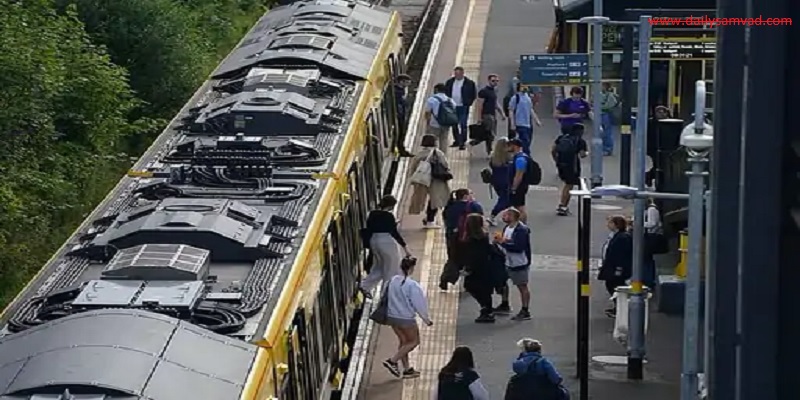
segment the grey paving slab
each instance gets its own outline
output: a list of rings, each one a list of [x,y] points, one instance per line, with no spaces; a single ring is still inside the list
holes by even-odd
[[[457,329],[457,342],[471,347],[475,353],[479,371],[488,387],[492,399],[501,399],[510,373],[510,362],[519,354],[514,342],[523,337],[533,337],[543,341],[546,355],[553,360],[577,399],[577,384],[575,380],[576,276],[575,258],[577,221],[575,217],[560,217],[555,215],[559,184],[554,166],[550,162],[549,150],[557,132],[557,123],[552,118],[552,102],[546,97],[538,109],[544,125],[534,131],[533,154],[543,167],[543,183],[528,194],[529,224],[533,230],[534,266],[531,273],[532,305],[533,320],[519,323],[500,318],[495,325],[477,325],[472,321],[478,312],[478,305],[466,293],[461,296]],[[626,382],[624,370],[591,365],[590,399],[600,400],[644,398],[655,400],[677,399],[680,368],[681,319],[650,313],[649,350],[645,381],[638,383]],[[552,3],[545,1],[507,0],[493,2],[485,38],[481,69],[484,75],[490,72],[498,73],[505,80],[511,77],[516,68],[519,54],[543,51],[553,25]],[[608,298],[602,284],[593,279],[591,305],[591,355],[625,355],[625,349],[612,339],[613,321],[602,313]],[[626,201],[602,201],[615,210],[593,210],[592,257],[599,258],[601,246],[608,233],[604,223],[607,217],[615,213],[630,214],[633,206]],[[487,158],[483,148],[471,149],[470,185],[479,200],[489,209],[494,202],[489,188],[480,182],[479,171],[486,166]],[[606,183],[619,183],[619,166],[617,157],[605,157],[604,162]],[[518,303],[518,294],[512,293],[512,307]],[[589,165],[586,159],[583,167],[588,173]],[[505,124],[501,123],[498,131],[504,132]]]

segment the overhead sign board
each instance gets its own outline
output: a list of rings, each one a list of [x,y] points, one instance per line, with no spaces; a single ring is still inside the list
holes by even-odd
[[[650,47],[650,55],[652,59],[714,59],[716,54],[716,42],[712,41],[670,41],[668,39],[664,40],[652,41]]]
[[[587,54],[529,54],[520,56],[520,78],[522,85],[545,86],[550,85],[577,84],[588,83],[589,79],[589,59]]]

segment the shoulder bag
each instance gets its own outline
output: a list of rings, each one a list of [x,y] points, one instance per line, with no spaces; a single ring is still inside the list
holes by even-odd
[[[436,153],[436,157],[431,163],[431,177],[434,179],[447,182],[453,179],[453,175],[450,171],[439,159],[438,149],[434,149],[432,154]]]

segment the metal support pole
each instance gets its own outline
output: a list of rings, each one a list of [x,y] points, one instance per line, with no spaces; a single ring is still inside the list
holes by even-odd
[[[696,400],[698,392],[699,352],[700,300],[703,236],[704,205],[706,166],[708,162],[708,148],[704,151],[695,151],[687,148],[691,170],[689,174],[689,186],[688,257],[684,307],[684,326],[681,386],[681,400]],[[695,122],[694,127],[696,135],[703,135],[705,131],[704,113],[706,100],[705,82],[699,81],[696,89],[695,112]]]
[[[620,185],[630,185],[631,173],[631,124],[632,108],[633,102],[636,97],[633,84],[633,70],[634,30],[632,25],[626,25],[622,27],[623,50],[622,61],[622,77],[621,96],[622,102],[620,136]]]
[[[578,371],[580,390],[580,400],[589,400],[589,394],[588,384],[589,378],[589,341],[590,309],[590,264],[591,242],[591,196],[585,195],[580,197],[580,227],[579,231],[581,235],[579,247],[579,269],[578,276],[579,286],[578,309]]]
[[[634,219],[634,250],[632,287],[629,305],[629,325],[630,329],[629,338],[627,372],[628,379],[641,380],[643,376],[643,360],[646,353],[645,344],[645,296],[642,283],[645,241],[644,232],[645,199],[637,198],[635,202]],[[638,110],[636,136],[636,156],[635,185],[640,192],[645,190],[645,172],[646,165],[648,105],[649,72],[650,62],[649,53],[651,28],[648,22],[649,16],[641,16],[639,30]]]
[[[603,156],[602,135],[601,120],[602,122],[601,99],[602,61],[602,40],[603,24],[595,22],[592,26],[592,66],[590,70],[591,90],[593,117],[593,130],[591,155],[591,179],[592,187],[601,186],[603,181]],[[603,16],[603,0],[594,0],[594,16]]]
[[[742,132],[744,66],[746,65],[745,48],[745,26],[717,26],[717,52],[715,64],[714,101],[714,127],[716,132],[725,132],[714,136],[714,154],[724,154],[724,157],[712,157],[710,181],[709,185],[712,189],[710,212],[709,258],[706,284],[706,345],[705,376],[709,399],[735,399],[736,371],[737,313],[739,252],[731,250],[740,248],[739,222]],[[745,15],[747,6],[744,0],[718,0],[718,18],[741,17]]]

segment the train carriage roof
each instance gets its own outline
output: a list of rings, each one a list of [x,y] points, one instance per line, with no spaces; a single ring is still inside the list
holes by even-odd
[[[274,9],[265,15],[225,62],[221,64],[213,74],[214,78],[227,78],[239,75],[256,66],[278,67],[283,66],[311,65],[348,79],[365,79],[369,73],[372,63],[379,49],[382,38],[391,19],[391,12],[387,9],[373,7],[355,2],[336,2],[319,0],[299,3]]]
[[[131,310],[103,310],[69,316],[0,340],[0,400],[39,399],[38,395],[63,393],[69,387],[73,395],[84,394],[90,396],[77,398],[91,400],[214,400],[239,398],[256,352],[256,346],[217,334],[170,317],[143,311]]]

